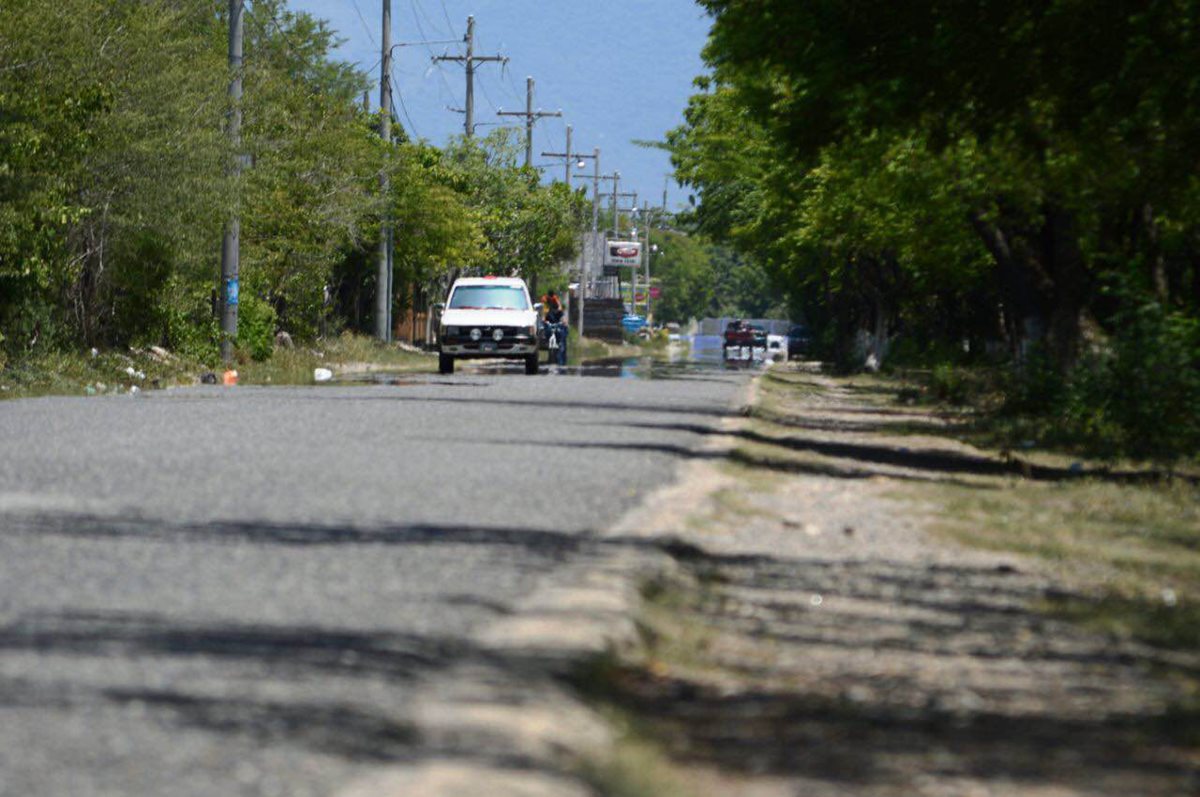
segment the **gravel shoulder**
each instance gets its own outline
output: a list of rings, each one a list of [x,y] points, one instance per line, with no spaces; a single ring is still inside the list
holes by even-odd
[[[755,418],[729,419],[685,468],[679,483],[660,492],[611,531],[624,539],[672,540],[675,566],[643,586],[642,647],[612,659],[591,676],[593,693],[627,715],[678,764],[680,793],[746,793],[881,797],[908,795],[1182,795],[1200,789],[1200,740],[1196,693],[1200,662],[1195,650],[1159,647],[1064,621],[1046,607],[1064,599],[1091,601],[1104,568],[1065,568],[1043,559],[958,545],[937,530],[948,521],[939,490],[947,487],[1001,494],[1027,481],[1030,466],[956,442],[929,411],[902,406],[795,365],[771,376],[775,390],[754,396]]]

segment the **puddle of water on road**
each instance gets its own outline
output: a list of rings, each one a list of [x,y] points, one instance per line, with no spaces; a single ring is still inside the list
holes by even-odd
[[[720,336],[696,336],[675,341],[664,351],[645,356],[605,358],[588,360],[576,365],[556,366],[543,363],[540,375],[575,375],[587,377],[646,380],[695,379],[730,371],[759,369],[765,365],[765,359],[747,350],[725,356]],[[410,372],[375,371],[335,377],[330,384],[409,386],[435,384],[449,386],[477,386],[478,383],[443,378],[417,377]],[[518,361],[489,361],[460,362],[459,367],[463,374],[480,375],[523,374],[523,365]]]

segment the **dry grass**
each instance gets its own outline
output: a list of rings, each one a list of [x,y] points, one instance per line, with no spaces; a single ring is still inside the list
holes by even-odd
[[[1042,558],[1069,590],[1082,592],[1088,599],[1065,598],[1048,601],[1044,609],[1106,631],[1131,636],[1168,648],[1200,649],[1200,489],[1188,483],[1126,485],[1097,481],[1042,483],[1013,481],[988,490],[950,485],[910,489],[909,495],[925,505],[938,507],[933,531],[958,543],[991,550],[1010,551]]]
[[[298,346],[293,349],[277,349],[271,358],[262,362],[247,361],[238,364],[239,380],[246,384],[296,385],[313,383],[313,370],[319,367],[330,368],[336,375],[373,370],[392,372],[433,372],[437,361],[428,354],[408,352],[395,346],[381,344],[368,337],[346,334],[337,338],[318,342],[310,346]]]

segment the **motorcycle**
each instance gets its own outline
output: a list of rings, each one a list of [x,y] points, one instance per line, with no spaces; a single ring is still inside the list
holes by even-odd
[[[543,334],[548,355],[547,364],[565,365],[567,357],[567,332],[566,325],[561,323],[543,322]]]

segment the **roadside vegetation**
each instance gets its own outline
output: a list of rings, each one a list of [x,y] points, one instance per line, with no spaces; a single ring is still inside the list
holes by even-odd
[[[535,170],[518,167],[519,146],[511,130],[437,146],[407,139],[399,123],[397,140],[387,144],[378,136],[379,117],[359,104],[371,80],[364,71],[331,58],[336,36],[323,21],[288,8],[285,0],[260,0],[246,9],[242,147],[235,153],[224,132],[228,107],[227,3],[202,0],[113,3],[102,0],[13,0],[0,14],[0,371],[10,383],[30,381],[12,374],[88,363],[90,349],[126,353],[158,345],[196,368],[216,366],[219,341],[215,307],[223,226],[235,210],[241,218],[241,280],[238,340],[239,360],[270,362],[278,332],[285,331],[302,347],[373,329],[377,240],[383,215],[395,220],[395,313],[439,298],[440,285],[462,272],[507,273],[515,269],[544,288],[566,283],[557,265],[574,257],[589,207],[583,191],[541,182]],[[237,178],[230,166],[241,155],[250,165]],[[379,192],[380,173],[390,174],[391,192]],[[270,371],[270,366],[249,365],[247,372]]]
[[[930,369],[934,388],[961,402],[973,382],[988,378],[997,423],[1033,440],[1073,445],[1093,453],[1177,462],[1200,453],[1200,179],[1200,43],[1193,34],[1200,7],[1195,1],[1115,4],[1102,10],[1065,2],[979,2],[902,7],[881,1],[857,4],[699,0],[714,20],[704,58],[710,70],[699,79],[683,125],[667,136],[678,178],[695,190],[692,224],[710,240],[733,247],[816,333],[818,355],[845,370],[894,366]]]
[[[206,360],[183,357],[157,347],[150,349],[108,350],[82,353],[49,350],[21,360],[0,372],[0,400],[51,395],[97,395],[122,394],[196,384],[206,377],[215,383],[223,379],[224,366],[213,368]],[[405,372],[432,372],[437,362],[430,355],[381,344],[371,338],[346,332],[335,338],[321,339],[289,347],[278,347],[265,359],[255,359],[244,352],[229,366],[238,373],[238,384],[308,385],[314,383],[314,371],[319,368],[329,369],[342,382],[381,371],[396,375]]]

